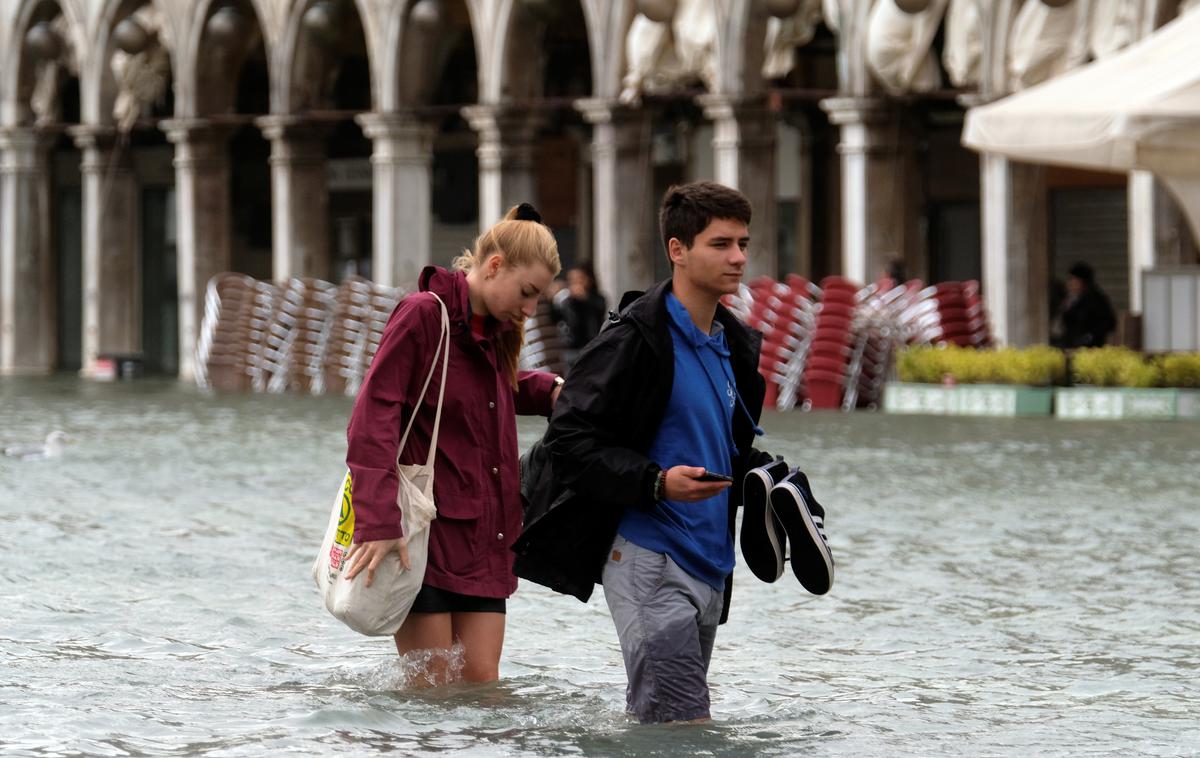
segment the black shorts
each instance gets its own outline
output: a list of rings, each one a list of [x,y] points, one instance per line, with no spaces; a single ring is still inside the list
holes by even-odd
[[[415,599],[410,613],[446,613],[475,612],[506,613],[506,600],[502,598],[490,598],[473,596],[451,592],[424,584]]]

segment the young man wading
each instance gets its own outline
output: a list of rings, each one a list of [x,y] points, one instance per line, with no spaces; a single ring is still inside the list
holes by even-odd
[[[776,520],[767,496],[777,497],[772,487],[789,475],[786,464],[752,447],[764,396],[764,381],[757,371],[761,335],[740,323],[718,300],[737,291],[744,272],[752,208],[742,193],[715,183],[701,182],[671,188],[660,208],[660,229],[672,266],[673,276],[631,302],[584,350],[568,375],[545,438],[523,460],[523,493],[529,502],[525,531],[515,546],[517,575],[586,600],[596,582],[601,580],[620,641],[628,679],[627,709],[645,723],[705,719],[711,716],[707,672],[718,624],[727,618],[733,566],[735,514],[744,492],[755,501],[753,560],[743,535],[743,550],[756,576],[772,582],[782,573],[784,538],[793,536],[788,521],[813,533],[793,538],[793,564],[828,566],[812,583],[823,593],[832,579],[832,560],[818,527],[780,513]],[[813,519],[801,499],[796,507]]]

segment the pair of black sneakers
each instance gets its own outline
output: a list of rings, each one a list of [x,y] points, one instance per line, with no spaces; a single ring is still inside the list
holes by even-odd
[[[773,463],[750,470],[743,481],[743,517],[740,540],[743,557],[750,570],[762,581],[772,583],[783,574],[785,558],[785,539],[790,548],[790,559],[793,572],[806,590],[819,596],[831,590],[834,574],[834,562],[824,531],[825,510],[814,497],[805,474],[797,469],[792,471],[784,460],[778,459]]]

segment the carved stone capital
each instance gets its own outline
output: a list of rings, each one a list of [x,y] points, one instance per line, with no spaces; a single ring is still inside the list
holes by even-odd
[[[858,124],[870,126],[888,123],[895,118],[894,108],[886,101],[879,98],[835,97],[821,100],[819,106],[828,114],[831,123],[837,125]]]
[[[73,140],[77,148],[84,151],[109,149],[115,145],[117,140],[117,131],[115,127],[104,125],[82,124],[67,128],[67,133]]]
[[[623,123],[643,120],[648,117],[650,111],[643,107],[634,107],[623,104],[618,99],[600,98],[585,98],[574,101],[574,108],[581,113],[587,122],[594,125],[601,124],[608,124],[619,125]]]
[[[260,128],[265,139],[274,142],[283,141],[300,143],[321,141],[329,134],[329,126],[295,115],[267,115],[255,119],[254,123]]]
[[[389,113],[364,113],[355,117],[356,122],[361,126],[366,136],[373,141],[372,164],[429,164],[432,159],[432,146],[436,127],[412,110]]]
[[[48,153],[54,142],[55,134],[40,128],[24,126],[16,127],[0,128],[0,172],[7,174],[25,174],[40,173],[46,170],[46,164]]]

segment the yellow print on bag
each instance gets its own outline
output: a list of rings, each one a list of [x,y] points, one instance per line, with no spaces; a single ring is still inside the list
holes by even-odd
[[[331,572],[338,571],[343,567],[344,560],[348,553],[352,541],[354,528],[354,513],[352,503],[352,480],[351,473],[347,471],[343,483],[339,521],[334,543],[331,547],[330,554],[330,566]]]

